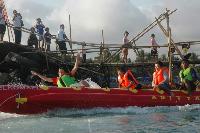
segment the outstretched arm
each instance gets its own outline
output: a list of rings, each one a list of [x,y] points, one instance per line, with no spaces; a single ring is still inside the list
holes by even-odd
[[[76,57],[76,61],[74,66],[72,70],[71,71],[71,75],[75,75],[76,72],[79,66],[80,62],[80,54],[78,53]]]
[[[43,80],[49,82],[53,82],[52,78],[49,78],[38,73],[34,71],[31,71],[32,74],[37,76]]]

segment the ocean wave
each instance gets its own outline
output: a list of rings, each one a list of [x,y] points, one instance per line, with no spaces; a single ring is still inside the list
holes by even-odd
[[[189,112],[193,110],[198,110],[200,109],[200,105],[187,105],[183,106],[169,106],[171,107],[166,106],[150,107],[142,107],[144,108],[139,107],[135,107],[117,108],[102,108],[84,109],[56,109],[52,111],[50,111],[44,114],[43,115],[47,117],[76,117],[93,116],[98,116],[123,115],[133,115],[144,114],[159,113],[174,112],[187,111]]]

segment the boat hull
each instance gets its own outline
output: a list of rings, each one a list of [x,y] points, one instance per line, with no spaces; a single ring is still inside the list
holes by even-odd
[[[139,90],[137,93],[126,90],[124,90],[117,88],[108,89],[104,88],[99,89],[81,88],[83,89],[71,88],[44,87],[30,86],[20,86],[4,85],[0,87],[0,111],[9,113],[26,114],[34,114],[41,113],[58,108],[90,108],[101,107],[105,108],[122,107],[135,106],[142,107],[165,106],[180,106],[188,104],[200,104],[200,91],[193,92],[190,96],[180,91],[173,91],[174,96],[170,96],[166,94],[160,94],[157,92],[150,90]]]

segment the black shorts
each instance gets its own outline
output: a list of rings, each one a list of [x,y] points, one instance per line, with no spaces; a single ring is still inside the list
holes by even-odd
[[[6,28],[6,26],[2,24],[0,24],[0,34],[5,34]]]
[[[58,41],[59,49],[61,52],[62,53],[67,53],[67,49],[66,44],[64,41]]]

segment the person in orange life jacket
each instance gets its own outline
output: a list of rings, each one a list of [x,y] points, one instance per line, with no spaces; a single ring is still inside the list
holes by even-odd
[[[118,75],[118,78],[119,88],[134,89],[141,89],[142,87],[141,83],[140,85],[139,83],[133,75],[131,71],[132,70],[126,70],[126,68],[124,67],[120,67],[117,71]]]
[[[169,83],[169,69],[166,67],[164,67],[162,62],[161,61],[157,61],[155,64],[155,72],[153,74],[153,78],[152,85],[154,90],[162,90],[166,92],[166,93],[171,95],[171,93]]]
[[[124,76],[126,72],[126,69],[123,67],[119,67],[121,68],[117,69],[118,79],[118,87],[121,88],[125,88],[125,83]]]
[[[43,80],[48,82],[52,82],[53,84],[58,86],[59,87],[69,87],[73,84],[74,84],[78,83],[73,76],[74,76],[77,70],[80,63],[80,54],[78,53],[77,55],[75,64],[72,70],[68,73],[67,72],[66,67],[60,66],[62,67],[59,67],[58,73],[59,77],[51,78],[44,76],[34,71],[31,71],[32,74],[37,76]],[[80,81],[80,84],[83,86],[89,87],[88,83],[84,81]]]

